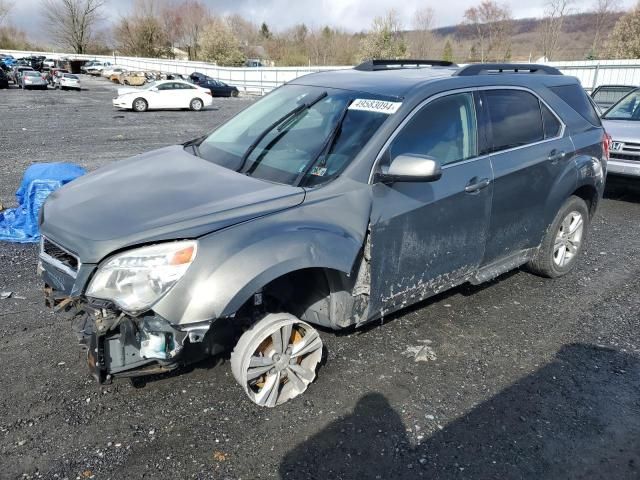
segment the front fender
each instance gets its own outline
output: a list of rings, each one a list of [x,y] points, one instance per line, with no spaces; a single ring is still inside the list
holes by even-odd
[[[173,324],[186,324],[229,316],[238,310],[256,291],[276,278],[293,271],[315,267],[333,269],[349,274],[363,244],[369,217],[369,204],[365,197],[358,201],[345,202],[345,196],[337,196],[323,201],[311,201],[303,206],[253,220],[207,235],[199,240],[197,257],[185,275],[175,287],[153,307],[154,311]],[[330,206],[335,202],[341,205],[342,211],[338,212]]]

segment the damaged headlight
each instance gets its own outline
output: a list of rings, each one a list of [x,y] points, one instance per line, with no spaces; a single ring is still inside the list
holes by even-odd
[[[164,295],[186,272],[188,268],[195,258],[197,250],[197,241],[178,241],[134,249],[111,257],[98,269],[87,290],[86,296],[103,299],[112,301],[125,311],[131,313],[139,312],[147,309]]]

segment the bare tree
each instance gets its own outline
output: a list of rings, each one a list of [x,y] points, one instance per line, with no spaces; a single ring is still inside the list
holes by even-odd
[[[185,0],[181,5],[182,17],[184,33],[184,44],[188,47],[189,59],[195,61],[198,57],[198,53],[199,47],[205,26],[209,24],[212,18],[210,13],[206,6],[199,0]]]
[[[135,0],[132,12],[127,16],[121,18],[113,31],[120,53],[148,57],[158,57],[167,54],[169,47],[169,41],[162,21],[162,0]]]
[[[0,26],[2,26],[9,15],[13,7],[13,4],[7,0],[0,0]]]
[[[175,56],[174,47],[178,46],[179,42],[184,38],[184,25],[182,12],[180,7],[171,3],[164,3],[161,7],[160,15],[161,21],[164,31],[164,35],[169,45],[170,53],[171,58]]]
[[[594,26],[594,38],[591,50],[591,55],[597,58],[602,43],[604,30],[616,12],[620,10],[621,6],[621,0],[595,0],[593,4],[592,11],[595,15]]]
[[[107,0],[43,0],[43,12],[50,31],[54,39],[63,46],[72,48],[75,53],[81,54],[85,52],[95,32],[95,29],[101,18],[101,10]]]
[[[433,35],[431,31],[433,27],[435,16],[434,10],[430,7],[424,7],[419,9],[414,13],[413,22],[414,31],[410,34],[408,39],[409,45],[409,50],[412,57],[417,58],[428,58],[433,48]]]
[[[480,60],[484,62],[488,59],[503,60],[510,49],[510,39],[512,19],[511,12],[507,5],[502,5],[493,0],[484,0],[478,6],[467,9],[464,15],[465,22],[473,28],[475,33],[476,41],[480,49]]]
[[[558,50],[560,37],[565,18],[571,11],[573,0],[548,0],[545,10],[545,16],[541,21],[539,33],[541,46],[544,57],[549,60],[553,59]]]

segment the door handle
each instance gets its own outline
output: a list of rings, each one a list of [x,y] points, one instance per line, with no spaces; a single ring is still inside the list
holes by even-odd
[[[490,185],[491,181],[489,178],[478,179],[477,177],[473,177],[469,182],[465,188],[465,193],[476,193]]]
[[[561,160],[565,158],[567,152],[563,151],[558,151],[554,149],[549,153],[548,160],[555,164],[556,163]]]

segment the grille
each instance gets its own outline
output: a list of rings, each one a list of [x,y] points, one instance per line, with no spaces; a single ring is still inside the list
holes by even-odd
[[[79,262],[77,258],[73,255],[54,244],[45,238],[43,238],[43,252],[50,257],[58,261],[71,270],[77,272],[79,266]]]
[[[610,152],[610,157],[611,159],[624,160],[636,161],[640,161],[640,156],[636,155],[630,155],[622,153],[614,152]]]

